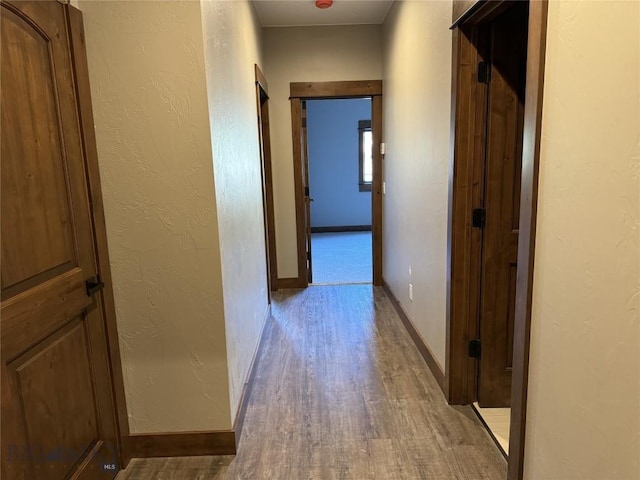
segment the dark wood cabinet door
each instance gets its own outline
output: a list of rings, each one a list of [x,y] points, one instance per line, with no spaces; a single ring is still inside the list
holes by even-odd
[[[67,20],[67,7],[55,1],[10,2],[1,3],[1,276],[0,337],[2,403],[1,407],[2,477],[8,479],[62,480],[68,478],[112,479],[118,471],[117,438],[111,376],[103,317],[97,303],[101,301],[100,294],[89,296],[84,282],[97,276],[90,197],[88,189]]]
[[[488,30],[491,65],[490,79],[488,88],[485,187],[486,224],[483,232],[481,305],[479,326],[482,349],[479,365],[478,388],[478,401],[481,407],[505,407],[510,405],[518,241],[522,155],[525,80],[526,70],[528,1],[513,6],[493,22]]]

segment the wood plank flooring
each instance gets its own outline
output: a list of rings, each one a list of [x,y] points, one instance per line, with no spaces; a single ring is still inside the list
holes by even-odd
[[[257,363],[256,381],[250,399],[239,451],[236,457],[205,457],[134,459],[117,480],[211,479],[284,480],[323,479],[384,480],[388,479],[497,480],[506,478],[506,462],[470,407],[450,407],[382,289],[368,285],[343,285],[339,286],[313,286],[303,291],[281,291],[274,296],[273,315],[266,331],[266,344]]]

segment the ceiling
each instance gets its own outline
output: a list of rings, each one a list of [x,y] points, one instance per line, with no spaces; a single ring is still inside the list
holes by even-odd
[[[333,6],[323,10],[316,7],[314,0],[253,0],[257,13],[263,27],[298,26],[335,25],[382,24],[394,0],[334,0]]]

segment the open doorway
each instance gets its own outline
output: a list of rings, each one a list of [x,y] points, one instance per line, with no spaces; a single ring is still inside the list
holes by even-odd
[[[532,282],[542,90],[547,2],[498,2],[454,2],[453,120],[452,124],[453,146],[449,235],[449,267],[447,327],[447,395],[451,404],[471,404],[509,458],[509,480],[522,478]]]
[[[508,453],[513,357],[513,342],[519,226],[527,47],[528,3],[522,2],[514,4],[478,29],[477,43],[481,57],[478,80],[482,84],[478,91],[477,104],[483,111],[477,122],[482,145],[477,174],[480,204],[473,211],[472,227],[479,230],[479,293],[476,319],[478,346],[473,353],[478,357],[475,409],[506,454]]]
[[[382,152],[381,148],[382,130],[382,81],[378,80],[364,81],[290,83],[290,91],[294,166],[298,263],[298,276],[295,280],[295,287],[303,288],[314,282],[312,215],[312,204],[316,201],[311,194],[309,168],[307,103],[314,100],[367,99],[370,103],[370,127],[359,119],[358,128],[362,133],[362,142],[370,142],[371,146],[370,169],[366,172],[371,181],[361,182],[371,189],[370,200],[371,222],[371,260],[372,280],[374,285],[382,286]]]
[[[372,217],[371,195],[373,176],[373,162],[371,120],[371,98],[353,99],[331,99],[309,100],[303,102],[303,115],[306,119],[306,128],[310,200],[311,250],[312,284],[325,284],[372,283],[373,278],[371,221]]]

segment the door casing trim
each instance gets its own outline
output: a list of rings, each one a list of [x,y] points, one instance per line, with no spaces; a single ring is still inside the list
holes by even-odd
[[[268,297],[271,298],[270,291],[276,291],[278,287],[277,263],[273,192],[271,147],[269,113],[269,101],[268,84],[265,76],[259,66],[255,63],[254,68],[256,87],[258,126],[258,139],[260,147],[261,165],[261,184],[262,190],[266,251],[267,271],[269,287]]]
[[[298,276],[295,283],[299,289],[308,286],[307,276],[304,215],[305,206],[301,148],[302,112],[301,104],[303,100],[365,98],[372,97],[372,123],[373,145],[379,145],[382,141],[382,80],[361,81],[315,82],[298,82],[290,84],[293,158],[296,222]],[[373,266],[373,285],[382,286],[382,156],[379,148],[374,148],[373,155],[372,216]]]
[[[487,2],[483,1],[455,0],[453,7],[452,111],[451,124],[451,160],[449,182],[449,198],[447,278],[446,345],[445,393],[450,404],[471,404],[475,387],[477,360],[468,358],[467,342],[476,336],[476,325],[470,318],[469,304],[473,301],[474,264],[472,231],[470,227],[473,197],[474,140],[475,136],[477,55],[469,37],[474,25],[487,21],[509,5],[507,1]],[[540,139],[542,116],[548,0],[529,1],[529,15],[521,190],[515,320],[513,369],[511,399],[511,424],[508,469],[508,480],[521,480],[523,476],[530,333],[540,149]]]

